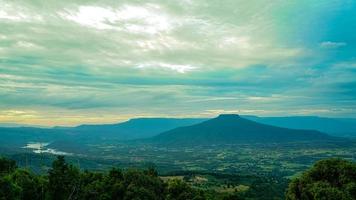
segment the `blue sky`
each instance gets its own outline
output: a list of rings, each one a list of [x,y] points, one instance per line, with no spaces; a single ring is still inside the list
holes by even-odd
[[[53,1],[27,0],[20,1],[0,0],[0,122],[51,125],[71,125],[85,123],[107,123],[125,120],[129,118],[157,116],[164,117],[208,117],[223,113],[236,113],[266,116],[311,115],[338,117],[356,117],[356,2],[351,0],[339,1],[314,1],[310,0],[292,1],[279,0],[269,1],[214,0],[130,1]]]

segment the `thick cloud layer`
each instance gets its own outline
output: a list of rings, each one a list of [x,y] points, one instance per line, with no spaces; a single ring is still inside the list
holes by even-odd
[[[111,122],[139,116],[173,116],[177,117],[212,116],[221,112],[236,112],[244,114],[269,115],[311,115],[356,117],[356,14],[356,1],[300,1],[296,2],[278,1],[241,1],[233,0],[215,1],[191,0],[163,1],[46,1],[28,0],[16,1],[0,0],[0,122],[11,122],[48,125]]]

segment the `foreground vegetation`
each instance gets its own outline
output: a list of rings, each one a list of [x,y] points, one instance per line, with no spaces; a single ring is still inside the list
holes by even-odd
[[[25,168],[18,168],[15,161],[4,158],[0,158],[0,200],[40,200],[44,199],[53,200],[76,199],[76,200],[87,199],[109,200],[113,199],[134,200],[202,200],[209,199],[234,200],[244,199],[248,200],[257,199],[284,199],[284,197],[276,195],[284,192],[284,187],[271,187],[270,183],[254,177],[250,177],[255,183],[249,186],[237,185],[234,183],[243,181],[240,176],[234,176],[239,181],[233,182],[222,183],[223,187],[216,188],[216,185],[207,182],[205,177],[213,177],[217,180],[233,180],[231,179],[224,179],[226,175],[209,173],[197,175],[193,173],[188,176],[183,176],[179,174],[163,177],[158,175],[157,171],[153,168],[142,170],[129,169],[123,170],[115,168],[105,172],[87,171],[89,170],[82,171],[73,165],[66,162],[63,156],[58,156],[46,174],[38,175]],[[338,159],[326,159],[318,162],[310,169],[290,182],[286,195],[286,199],[291,200],[317,200],[321,199],[330,200],[351,200],[356,199],[356,164],[349,161]],[[275,182],[282,181],[276,179]]]
[[[142,171],[136,170],[127,170],[113,169],[106,173],[86,171],[82,172],[77,168],[70,164],[66,163],[63,156],[59,156],[53,163],[47,175],[37,175],[26,169],[16,167],[16,162],[9,160],[3,158],[0,162],[1,173],[0,184],[0,199],[6,200],[19,199],[29,199],[33,200],[42,199],[60,200],[67,199],[98,199],[102,200],[109,199],[145,199],[149,200],[170,199],[204,199],[203,193],[190,187],[184,182],[180,180],[171,180],[165,183],[158,177],[157,173],[154,169],[150,169]]]
[[[287,191],[286,196],[287,200],[332,200],[356,200],[356,164],[345,160],[337,159],[328,159],[326,160],[322,160],[316,163],[312,168],[308,170],[300,177],[296,178],[292,180]]]

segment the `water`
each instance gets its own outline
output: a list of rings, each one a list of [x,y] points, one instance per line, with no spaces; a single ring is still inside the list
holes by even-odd
[[[43,153],[47,153],[57,155],[72,155],[72,153],[65,152],[63,151],[59,151],[55,149],[49,148],[46,147],[51,143],[34,142],[30,142],[26,144],[27,145],[21,148],[31,149],[33,153],[38,153],[36,154]]]

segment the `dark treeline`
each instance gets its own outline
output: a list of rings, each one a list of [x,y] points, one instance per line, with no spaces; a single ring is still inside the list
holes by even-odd
[[[58,156],[52,165],[47,174],[38,175],[27,169],[23,168],[18,168],[15,161],[5,158],[0,158],[0,200],[203,200],[207,199],[230,200],[275,199],[302,200],[317,200],[321,199],[330,200],[356,200],[356,164],[349,161],[338,159],[331,159],[319,161],[310,169],[305,172],[299,177],[291,181],[287,190],[285,197],[275,197],[276,193],[284,193],[284,188],[276,188],[272,187],[266,182],[254,183],[245,193],[235,192],[223,194],[215,192],[212,190],[203,190],[192,186],[183,180],[171,179],[164,181],[159,177],[157,171],[153,168],[149,168],[145,170],[128,169],[124,170],[114,168],[106,172],[82,171],[73,165],[66,162],[63,156]]]
[[[121,170],[115,168],[107,172],[99,172],[85,171],[81,172],[78,168],[66,162],[63,156],[58,156],[57,160],[54,161],[51,168],[46,175],[37,175],[26,169],[21,168],[17,168],[16,163],[13,161],[5,158],[1,158],[0,163],[0,200],[39,200],[43,199],[54,200],[79,199],[78,200],[96,199],[100,200],[123,199],[151,200],[170,199],[197,199],[195,200],[205,199],[203,192],[192,188],[182,181],[178,180],[172,180],[165,183],[158,176],[157,172],[152,168],[145,170],[133,170],[135,169]]]

